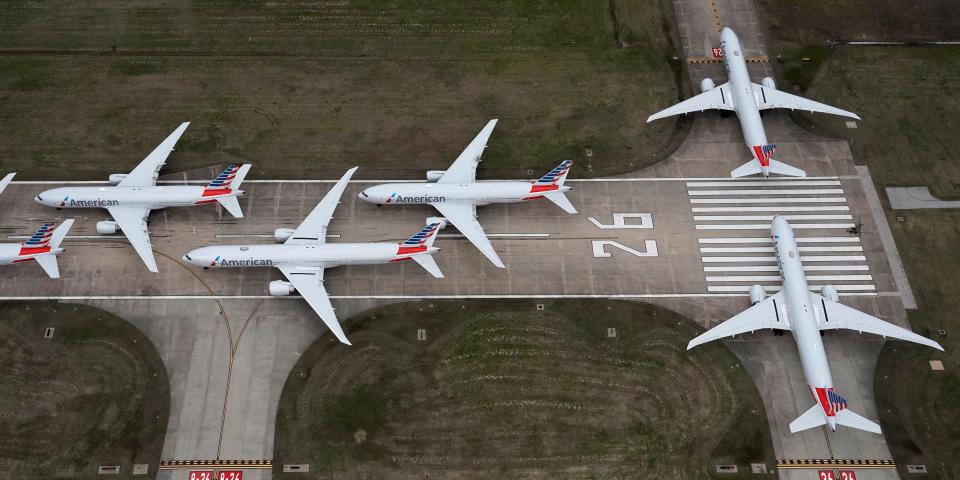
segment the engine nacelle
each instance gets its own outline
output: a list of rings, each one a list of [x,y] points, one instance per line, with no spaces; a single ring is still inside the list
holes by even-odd
[[[770,77],[764,77],[761,81],[762,86],[769,89],[774,90],[776,90],[776,85],[774,80]]]
[[[431,170],[426,172],[426,180],[429,182],[436,182],[445,174],[445,170]]]
[[[110,184],[113,186],[116,186],[128,176],[128,174],[111,174],[108,179]]]
[[[425,225],[429,225],[435,223],[440,223],[439,229],[441,230],[445,228],[448,224],[447,218],[439,217],[427,217]]]
[[[700,83],[700,86],[701,92],[706,92],[714,88],[715,88],[715,84],[712,79],[708,78],[704,78]]]
[[[749,294],[752,306],[764,300],[766,296],[765,288],[757,283],[750,288]]]
[[[104,220],[96,222],[96,230],[98,234],[105,235],[110,235],[115,234],[120,232],[121,230],[119,226],[116,222],[108,220]]]
[[[288,296],[296,291],[292,283],[284,281],[276,280],[269,283],[268,291],[271,296]]]
[[[279,228],[274,230],[274,238],[276,243],[284,243],[291,237],[295,230],[287,228]]]
[[[833,285],[829,285],[829,284],[822,287],[820,292],[822,296],[830,300],[835,302],[839,302],[839,297],[837,289]]]

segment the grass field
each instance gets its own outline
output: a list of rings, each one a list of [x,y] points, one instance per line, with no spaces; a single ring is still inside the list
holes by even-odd
[[[810,94],[831,105],[841,99],[864,119],[859,129],[846,129],[836,117],[816,116],[813,130],[854,140],[852,146],[857,162],[868,165],[877,187],[925,185],[942,198],[960,198],[960,165],[956,161],[956,152],[960,149],[959,124],[955,113],[960,107],[960,47],[909,48],[842,47],[829,57],[816,75]],[[881,354],[875,382],[878,405],[887,441],[898,463],[924,463],[933,470],[931,478],[960,478],[960,468],[955,460],[960,454],[960,328],[956,312],[960,310],[957,286],[960,282],[960,258],[955,254],[960,241],[960,213],[953,211],[888,211],[887,215],[920,309],[908,312],[914,330],[939,340],[947,350],[945,354],[913,345],[890,341]],[[943,359],[945,372],[931,372],[927,360]],[[945,328],[948,337],[941,337],[935,332]]]
[[[652,162],[654,153],[667,146],[674,122],[644,123],[648,114],[677,96],[677,77],[668,60],[675,54],[669,23],[671,2],[664,0],[506,0],[471,2],[465,0],[233,2],[175,0],[158,3],[97,0],[93,2],[4,2],[0,14],[0,171],[21,169],[20,179],[57,178],[100,179],[110,172],[127,172],[182,121],[193,121],[165,172],[239,161],[255,162],[254,176],[270,178],[328,178],[353,165],[362,165],[359,176],[420,178],[427,169],[445,169],[490,118],[502,119],[489,144],[482,177],[539,174],[567,157],[579,161],[573,176],[590,176],[634,170]],[[584,148],[593,148],[593,158],[585,158]]]
[[[684,346],[702,328],[670,311],[641,303],[586,301],[549,302],[541,312],[529,301],[409,303],[375,309],[347,322],[354,347],[346,349],[323,340],[310,347],[293,369],[282,394],[278,411],[274,463],[308,463],[318,478],[636,478],[711,478],[715,463],[736,463],[750,477],[749,462],[773,462],[772,444],[762,402],[748,374],[725,346],[716,343],[688,354]],[[426,329],[426,341],[417,341],[417,328]],[[617,338],[607,338],[607,327],[617,328]],[[274,475],[286,479],[276,468]]]
[[[169,409],[169,390],[166,373],[160,357],[150,341],[130,324],[105,312],[86,306],[36,302],[22,303],[0,303],[0,433],[0,479],[94,478],[99,465],[120,465],[122,474],[113,478],[145,478],[131,476],[133,463],[148,463],[153,477],[160,457]],[[54,338],[44,339],[46,327],[55,327]]]

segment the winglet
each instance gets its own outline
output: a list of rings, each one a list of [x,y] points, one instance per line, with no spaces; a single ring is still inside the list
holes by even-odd
[[[16,172],[15,172],[7,174],[1,181],[0,179],[0,192],[1,194],[8,185],[9,185],[16,174]]]

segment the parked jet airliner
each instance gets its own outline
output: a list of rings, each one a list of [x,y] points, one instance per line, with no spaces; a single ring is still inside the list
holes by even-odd
[[[805,377],[816,404],[789,425],[793,433],[827,424],[835,432],[837,424],[880,434],[880,426],[847,409],[847,400],[835,391],[830,368],[820,333],[825,330],[850,329],[913,342],[943,350],[939,343],[839,303],[836,287],[825,285],[818,295],[809,291],[793,231],[785,219],[777,214],[772,221],[772,241],[783,284],[782,290],[767,298],[762,286],[754,285],[749,292],[753,306],[689,342],[688,349],[713,340],[763,329],[790,330],[798,347]]]
[[[64,249],[60,248],[61,243],[74,222],[74,219],[67,219],[60,226],[55,228],[56,223],[48,223],[44,224],[22,244],[6,243],[0,244],[0,265],[36,261],[51,278],[60,278],[58,265],[56,257],[63,253]]]
[[[476,207],[493,203],[513,203],[542,198],[547,198],[568,213],[575,214],[576,210],[563,193],[572,188],[563,184],[573,162],[566,160],[535,182],[523,181],[476,181],[476,169],[497,120],[493,118],[482,130],[446,171],[427,171],[426,182],[381,184],[368,188],[359,194],[360,199],[379,205],[426,204],[434,207],[489,259],[496,267],[505,268],[478,221],[476,215]]]
[[[151,272],[158,272],[147,229],[147,218],[151,210],[214,203],[220,203],[234,218],[242,218],[243,214],[237,198],[245,193],[238,188],[251,168],[250,164],[230,165],[206,186],[156,186],[157,175],[175,145],[190,123],[185,121],[170,135],[129,174],[114,174],[109,177],[110,186],[92,187],[63,187],[45,191],[36,196],[35,201],[41,204],[57,208],[105,208],[114,219],[101,221],[95,225],[98,234],[114,234],[122,231]]]
[[[193,250],[183,257],[184,261],[206,268],[217,267],[277,267],[288,281],[270,281],[269,294],[275,296],[284,296],[299,292],[330,330],[342,343],[350,345],[338,321],[323,284],[325,269],[343,265],[364,265],[394,263],[412,259],[436,278],[444,278],[432,255],[441,249],[432,246],[439,231],[446,225],[439,219],[428,219],[428,224],[407,240],[399,244],[390,242],[326,244],[326,234],[328,225],[344,190],[357,167],[347,172],[296,229],[278,229],[273,232],[278,245],[253,245],[209,246]]]
[[[721,45],[724,63],[729,81],[717,87],[710,78],[702,79],[700,86],[702,93],[650,116],[648,122],[665,117],[710,109],[734,111],[740,121],[742,133],[753,159],[731,172],[732,178],[758,174],[768,175],[772,173],[790,176],[806,176],[804,171],[777,161],[772,158],[777,146],[768,143],[760,115],[761,110],[780,108],[826,113],[860,119],[856,114],[777,90],[773,79],[767,77],[762,80],[760,85],[751,83],[740,41],[732,29],[724,28],[721,34]]]

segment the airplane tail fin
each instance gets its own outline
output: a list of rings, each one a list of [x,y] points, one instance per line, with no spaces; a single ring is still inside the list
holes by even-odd
[[[805,171],[778,161],[773,159],[769,159],[770,166],[769,167],[770,172],[781,175],[796,177],[806,177]]]
[[[244,216],[238,200],[236,196],[228,196],[224,197],[218,197],[217,200],[234,218],[243,218]]]
[[[879,425],[869,420],[850,410],[843,410],[836,413],[836,423],[842,425],[853,428],[866,431],[877,434],[881,434],[881,429]]]
[[[444,220],[434,217],[430,217],[427,225],[407,240],[400,244],[400,249],[397,253],[404,253],[404,249],[412,249],[408,253],[421,253],[409,256],[412,259],[436,278],[445,278],[431,254],[439,251],[439,248],[433,248],[433,244],[440,230],[445,227],[446,223]],[[425,250],[421,250],[420,247],[425,247]]]
[[[737,168],[731,172],[731,177],[736,178],[753,175],[760,174],[764,172],[758,161],[752,158],[751,160]]]
[[[58,264],[56,256],[60,253],[59,247],[74,222],[74,219],[69,219],[54,230],[55,223],[48,223],[41,226],[36,233],[31,236],[27,241],[22,244],[21,252],[25,253],[36,254],[32,257],[51,278],[60,278]]]
[[[827,423],[826,417],[822,408],[819,404],[816,404],[792,422],[790,423],[789,427],[791,433],[795,433],[824,425]]]
[[[569,171],[573,164],[573,160],[565,160],[534,183],[536,185],[552,185],[563,186],[564,183]]]
[[[552,192],[544,193],[544,197],[551,201],[568,213],[573,214],[577,213],[576,209],[565,195],[563,191],[556,191]]]

